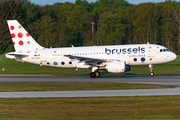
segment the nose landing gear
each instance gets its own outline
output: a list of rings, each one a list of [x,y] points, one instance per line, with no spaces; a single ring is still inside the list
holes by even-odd
[[[154,72],[152,72],[153,68],[152,69],[153,65],[149,65],[150,73],[151,76],[154,76]]]

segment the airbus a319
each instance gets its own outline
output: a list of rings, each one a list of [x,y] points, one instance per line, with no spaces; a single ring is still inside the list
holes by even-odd
[[[45,48],[39,45],[17,20],[9,20],[7,21],[15,50],[16,51],[5,54],[6,58],[14,59],[19,61],[31,63],[38,64],[42,66],[46,66],[64,68],[84,68],[93,69],[89,77],[94,78],[101,76],[99,70],[106,70],[112,73],[121,73],[126,72],[131,70],[131,66],[149,65],[150,71],[150,75],[152,76],[154,75],[152,65],[165,63],[170,62],[176,59],[176,54],[170,51],[165,47],[160,45],[152,44],[145,44],[123,45],[98,46],[81,47],[77,47],[53,48]]]

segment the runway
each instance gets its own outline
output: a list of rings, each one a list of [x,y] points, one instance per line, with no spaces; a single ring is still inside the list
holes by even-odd
[[[94,83],[92,84],[101,83],[106,83],[110,84],[119,83],[131,83],[150,84],[154,84],[167,85],[171,85],[180,86],[180,75],[156,75],[152,77],[149,75],[101,75],[101,77],[99,78],[90,78],[89,75],[0,75],[0,83],[27,83],[25,82],[34,83],[70,83],[68,84],[78,83],[82,84],[85,83]]]
[[[47,91],[29,92],[0,92],[0,98],[28,98],[49,97],[108,97],[125,96],[143,96],[166,95],[180,95],[180,88],[176,88],[170,89],[170,88],[168,89],[145,89],[127,90],[98,90],[80,91]]]
[[[97,97],[118,96],[141,96],[162,95],[180,95],[180,76],[178,75],[159,75],[151,77],[147,75],[107,75],[102,76],[99,78],[97,78],[93,79],[88,77],[90,76],[86,75],[79,76],[69,75],[0,75],[0,83],[23,83],[27,82],[32,83],[71,83],[69,84],[77,83],[81,83],[79,84],[86,83],[91,83],[95,84],[100,83],[109,83],[113,84],[118,83],[130,83],[151,84],[172,85],[178,86],[176,88],[160,89],[148,89],[128,90],[98,90],[78,91],[48,91],[28,92],[0,92],[0,98],[21,98],[42,97]]]

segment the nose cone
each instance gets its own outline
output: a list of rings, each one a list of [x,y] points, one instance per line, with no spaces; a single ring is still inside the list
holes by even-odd
[[[170,56],[169,56],[171,61],[174,61],[177,57],[177,55],[175,53],[171,52]]]

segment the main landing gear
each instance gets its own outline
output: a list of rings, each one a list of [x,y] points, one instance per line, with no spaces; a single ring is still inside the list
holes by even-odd
[[[100,72],[98,71],[98,67],[94,67],[93,66],[92,71],[90,74],[91,79],[92,78],[96,78],[100,76]]]
[[[152,67],[154,66],[150,65],[149,64],[150,74],[152,76],[154,76],[154,72],[152,72],[153,68]]]
[[[98,71],[94,72],[91,72],[90,75],[91,78],[96,78],[100,76],[100,72]]]

